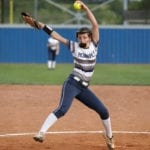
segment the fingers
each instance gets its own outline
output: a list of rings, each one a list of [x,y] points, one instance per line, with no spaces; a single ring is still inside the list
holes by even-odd
[[[74,1],[80,3],[82,9],[86,10],[87,6],[80,0],[78,0]]]

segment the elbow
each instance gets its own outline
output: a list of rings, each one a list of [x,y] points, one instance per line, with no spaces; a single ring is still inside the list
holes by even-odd
[[[97,22],[93,24],[93,27],[99,29],[99,24]]]

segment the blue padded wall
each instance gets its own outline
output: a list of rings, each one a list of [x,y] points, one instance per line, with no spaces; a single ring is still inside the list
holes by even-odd
[[[97,60],[98,63],[150,63],[150,28],[112,28],[100,28],[100,37],[99,50]],[[5,63],[43,63],[47,62],[47,49],[46,45],[47,43],[48,35],[42,31],[29,28],[10,28],[0,27],[0,62]],[[57,63],[72,63],[72,57],[66,46],[61,43],[60,53],[57,58]],[[72,40],[76,40],[75,34],[76,30],[75,28],[56,28],[55,30],[65,37]]]

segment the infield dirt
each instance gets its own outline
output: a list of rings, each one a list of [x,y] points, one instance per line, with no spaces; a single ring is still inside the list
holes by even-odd
[[[68,134],[65,132],[69,131],[102,131],[103,129],[102,124],[97,114],[76,100],[75,99],[69,111],[64,117],[57,121],[55,125],[48,131],[53,132],[59,132],[64,131],[66,134],[48,134],[46,136],[45,142],[41,144],[33,141],[32,136],[38,131],[48,114],[55,109],[58,105],[61,92],[61,86],[51,86],[29,85],[0,85],[0,119],[1,117],[0,126],[0,150],[30,150],[28,149],[37,150],[107,150],[105,142],[103,138],[102,134],[96,133],[91,134],[89,133]],[[90,89],[96,93],[96,94],[103,102],[108,108],[111,116],[113,131],[118,131],[114,133],[116,146],[116,150],[150,150],[150,86],[92,86],[91,84]],[[11,134],[14,133],[16,134],[21,133],[30,133],[26,135],[7,136],[6,134]],[[122,131],[130,131],[130,133],[119,133]]]

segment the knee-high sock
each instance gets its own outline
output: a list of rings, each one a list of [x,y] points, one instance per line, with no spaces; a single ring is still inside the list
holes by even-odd
[[[105,130],[106,134],[109,138],[112,138],[112,130],[110,118],[109,118],[105,120],[102,120]]]
[[[50,113],[43,124],[40,130],[40,132],[46,133],[47,131],[58,119],[55,115],[54,113]]]

